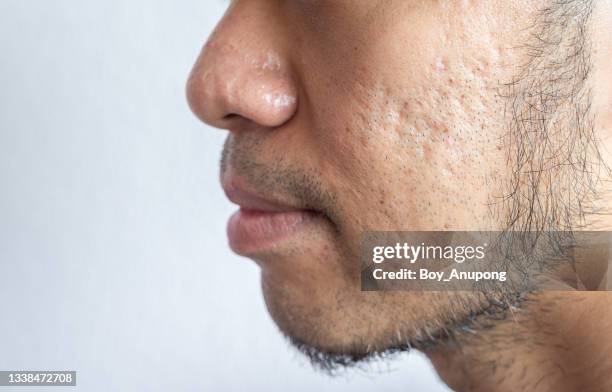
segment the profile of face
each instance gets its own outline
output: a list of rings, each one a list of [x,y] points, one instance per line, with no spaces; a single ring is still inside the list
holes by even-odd
[[[576,223],[591,224],[588,212],[597,207],[598,182],[593,173],[607,158],[593,134],[606,118],[593,116],[592,108],[610,101],[604,92],[593,93],[588,81],[598,72],[590,66],[595,60],[588,28],[593,9],[589,1],[519,1],[268,0],[235,0],[205,45],[188,80],[187,93],[191,109],[205,123],[229,131],[221,161],[221,182],[229,198],[241,207],[227,225],[231,249],[256,261],[261,268],[263,293],[270,313],[285,334],[315,356],[347,361],[406,346],[424,347],[491,304],[477,294],[424,292],[364,292],[360,291],[360,235],[369,230],[463,230],[543,229],[565,228]]]

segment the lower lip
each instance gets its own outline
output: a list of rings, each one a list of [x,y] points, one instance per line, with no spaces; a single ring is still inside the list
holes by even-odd
[[[258,211],[241,209],[232,215],[228,223],[227,232],[230,246],[233,251],[239,254],[246,255],[258,253],[272,248],[277,245],[285,239],[303,229],[305,224],[312,219],[315,214],[313,212],[301,210],[284,212],[276,212]]]

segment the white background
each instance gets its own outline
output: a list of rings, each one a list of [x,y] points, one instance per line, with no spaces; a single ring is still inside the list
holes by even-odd
[[[423,356],[415,353],[367,372],[352,371],[335,379],[313,371],[309,364],[287,344],[266,313],[259,286],[259,273],[254,263],[231,254],[226,246],[225,221],[234,208],[224,199],[217,180],[218,159],[225,132],[206,128],[190,114],[184,98],[184,81],[198,51],[227,4],[216,0],[0,0],[0,299],[0,370],[31,369],[78,370],[78,391],[446,391]]]

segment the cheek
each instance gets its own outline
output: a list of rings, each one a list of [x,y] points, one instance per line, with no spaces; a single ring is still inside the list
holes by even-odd
[[[504,107],[498,92],[500,82],[509,81],[509,75],[501,73],[508,58],[494,37],[486,32],[475,34],[458,35],[456,31],[447,31],[422,21],[426,25],[418,29],[400,29],[410,35],[403,38],[383,36],[371,40],[378,44],[359,50],[355,56],[343,56],[343,60],[318,73],[330,75],[324,86],[320,83],[317,107],[312,112],[317,114],[316,139],[328,182],[341,199],[347,221],[358,229],[371,228],[391,230],[406,229],[478,229],[487,217],[491,200],[501,196],[501,185],[506,171],[506,158],[500,146],[505,130]],[[466,37],[481,37],[479,41],[464,42]]]
[[[337,194],[343,196],[347,214],[359,210],[360,227],[394,230],[415,228],[434,229],[458,227],[465,230],[467,224],[480,224],[482,216],[486,211],[492,183],[502,168],[503,161],[498,145],[503,127],[502,112],[493,87],[487,84],[489,79],[482,74],[476,79],[473,72],[484,72],[479,64],[469,68],[464,64],[447,61],[443,70],[422,72],[422,77],[404,78],[405,85],[386,85],[380,82],[363,80],[352,87],[349,94],[350,100],[341,102],[337,95],[323,101],[332,103],[339,109],[320,118],[327,131],[320,135],[328,174]],[[440,66],[432,62],[433,69]]]

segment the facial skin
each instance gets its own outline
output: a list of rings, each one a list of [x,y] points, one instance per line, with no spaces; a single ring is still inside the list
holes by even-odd
[[[610,365],[598,359],[591,381],[574,376],[577,386],[559,380],[558,352],[533,347],[564,347],[564,357],[596,358],[583,348],[578,355],[570,349],[573,336],[567,310],[588,305],[601,316],[587,328],[586,339],[612,326],[612,317],[602,310],[611,305],[609,295],[583,293],[549,294],[507,296],[499,304],[474,293],[360,292],[359,236],[367,230],[474,230],[587,228],[594,230],[610,229],[609,219],[591,212],[606,210],[610,203],[599,195],[604,194],[610,124],[611,80],[606,68],[611,66],[612,51],[604,38],[610,29],[610,4],[571,1],[553,6],[551,1],[501,1],[286,0],[235,0],[204,47],[189,78],[187,90],[190,107],[203,122],[230,131],[222,157],[221,180],[226,192],[247,211],[263,204],[283,213],[274,218],[233,217],[230,226],[230,244],[235,251],[254,260],[261,266],[263,291],[270,313],[285,334],[316,358],[343,363],[385,351],[415,346],[427,352],[445,381],[458,390],[516,389],[519,376],[524,390],[575,390],[592,381],[600,391]],[[269,224],[282,227],[282,238],[268,239]],[[245,232],[255,227],[262,241],[249,241]],[[539,37],[554,38],[555,46],[544,45]],[[596,349],[612,351],[609,339]],[[478,338],[464,332],[468,321]],[[561,28],[552,23],[560,18],[568,22]],[[558,322],[542,322],[544,312]],[[436,344],[451,337],[454,344]],[[492,327],[480,332],[475,324]]]

